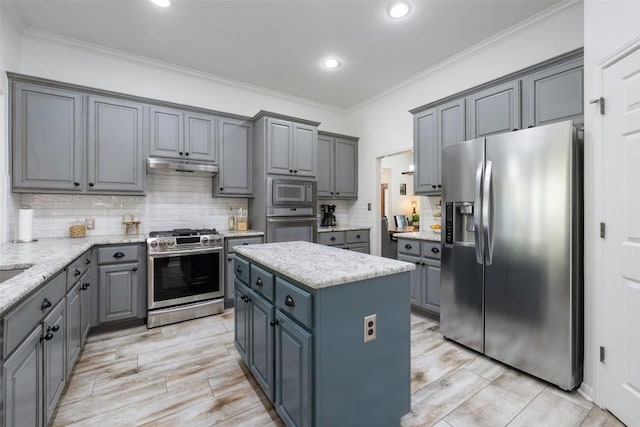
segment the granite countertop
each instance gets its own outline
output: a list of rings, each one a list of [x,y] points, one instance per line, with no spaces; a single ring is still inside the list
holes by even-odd
[[[17,276],[11,278],[0,284],[0,316],[1,316],[46,281],[94,245],[133,243],[146,242],[146,235],[141,234],[130,236],[119,235],[109,236],[90,236],[79,238],[52,238],[26,243],[0,243],[0,270],[7,270],[32,266]]]
[[[309,287],[314,289],[318,289],[373,278],[414,270],[415,264],[405,262],[308,242],[296,241],[292,242],[273,243],[236,247],[235,252],[245,257]]]
[[[343,226],[325,227],[319,227],[318,230],[319,233],[326,232],[333,232],[348,231],[361,230],[365,229],[368,230],[372,228],[369,226],[365,226],[345,225],[341,225]]]
[[[223,230],[219,233],[225,238],[250,237],[259,236],[263,236],[264,232],[256,230],[236,231]]]
[[[403,233],[396,233],[392,235],[396,238],[410,239],[419,240],[432,241],[441,242],[441,232],[435,232],[430,230],[428,231],[409,232]]]

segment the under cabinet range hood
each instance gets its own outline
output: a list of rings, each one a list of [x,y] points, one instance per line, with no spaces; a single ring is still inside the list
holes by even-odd
[[[147,171],[150,173],[161,172],[174,173],[178,174],[183,173],[187,174],[189,173],[201,175],[216,176],[219,170],[218,166],[203,162],[188,160],[169,159],[150,157],[147,160]]]

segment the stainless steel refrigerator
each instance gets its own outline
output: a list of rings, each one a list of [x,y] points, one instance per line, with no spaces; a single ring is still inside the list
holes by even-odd
[[[441,331],[444,336],[507,364],[570,391],[582,382],[583,358],[582,146],[573,122],[568,121],[459,143],[444,147],[442,152],[444,224],[441,289]]]

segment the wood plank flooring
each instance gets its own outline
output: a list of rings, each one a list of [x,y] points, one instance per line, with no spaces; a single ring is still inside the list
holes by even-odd
[[[234,427],[283,426],[281,421],[242,362],[233,345],[233,310],[227,310],[223,314],[148,330],[144,326],[108,333],[90,335],[52,421],[52,426],[221,426]],[[412,314],[412,340],[411,347],[412,369],[412,411],[401,420],[402,427],[417,426],[456,427],[461,426],[543,426],[610,427],[622,425],[615,417],[590,403],[576,393],[567,393],[534,378],[498,363],[441,337],[438,323],[418,314]]]

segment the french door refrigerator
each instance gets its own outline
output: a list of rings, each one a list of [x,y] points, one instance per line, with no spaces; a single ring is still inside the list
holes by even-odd
[[[582,148],[573,122],[568,121],[444,146],[442,153],[444,226],[441,289],[441,331],[444,336],[507,364],[571,391],[581,383],[583,363],[582,224]]]

